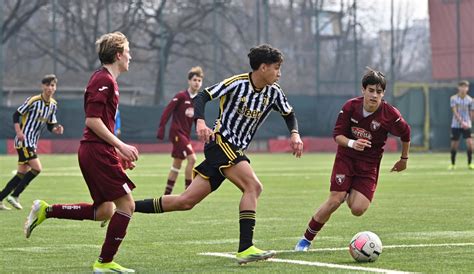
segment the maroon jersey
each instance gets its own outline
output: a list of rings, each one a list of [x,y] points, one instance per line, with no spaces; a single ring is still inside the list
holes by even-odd
[[[174,136],[179,135],[184,136],[189,139],[191,134],[191,130],[193,122],[194,113],[194,109],[192,99],[188,91],[184,90],[176,94],[174,98],[170,102],[165,109],[161,117],[157,134],[157,139],[163,139],[166,125],[172,113],[173,116],[169,135],[171,140]]]
[[[359,97],[348,100],[344,105],[338,116],[333,133],[334,138],[339,135],[343,135],[350,139],[365,139],[371,141],[371,148],[365,148],[364,151],[357,151],[348,147],[338,146],[337,154],[374,163],[381,160],[383,152],[383,148],[386,142],[388,133],[399,137],[404,142],[410,142],[410,128],[397,109],[386,102],[382,100],[381,104],[375,112],[365,118],[363,115],[363,97]]]
[[[116,113],[119,101],[119,92],[117,83],[106,68],[101,68],[92,75],[86,88],[84,98],[84,108],[86,117],[99,117],[112,134],[114,133]],[[91,130],[87,127],[85,127],[83,137],[81,142],[97,142],[106,143]]]

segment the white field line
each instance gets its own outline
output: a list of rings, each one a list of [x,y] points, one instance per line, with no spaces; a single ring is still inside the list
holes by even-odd
[[[283,259],[272,258],[267,261],[275,262],[295,264],[312,266],[332,268],[373,272],[386,273],[411,273],[402,271],[386,269],[365,267],[352,266],[335,264],[318,262],[297,260]],[[434,247],[447,247],[454,246],[452,247],[474,246],[474,243],[446,243],[442,244],[424,244],[402,245],[388,245],[383,247],[384,249],[403,248],[411,248]],[[199,255],[209,256],[213,256],[231,258],[235,258],[234,253],[228,252],[206,252],[204,253],[199,253]],[[342,251],[349,249],[347,247],[343,247],[341,248],[324,248],[312,249],[307,252]],[[294,250],[280,250],[276,253],[284,253],[295,252]]]
[[[402,245],[385,245],[384,244],[383,249],[406,248],[413,248],[432,247],[445,247],[454,246],[452,247],[474,246],[474,243],[443,243],[441,244],[424,244]],[[321,248],[311,249],[306,252],[315,252],[336,251],[341,251],[348,250],[348,247],[343,247],[339,248]],[[288,252],[296,252],[293,250],[279,250],[275,252],[281,253]]]
[[[282,259],[273,258],[266,260],[272,262],[286,263],[302,265],[322,267],[341,269],[362,271],[382,273],[398,274],[405,273],[409,273],[411,272],[406,272],[394,270],[377,268],[362,267],[336,264],[318,262],[314,262],[298,260]],[[231,254],[227,253],[205,252],[207,253],[200,253],[199,255],[211,256],[231,258],[235,258],[235,256]]]

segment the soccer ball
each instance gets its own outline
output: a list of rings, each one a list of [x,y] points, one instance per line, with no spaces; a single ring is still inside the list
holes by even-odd
[[[376,261],[382,252],[382,243],[379,237],[375,233],[368,231],[364,231],[358,233],[354,236],[350,242],[349,247],[349,251],[351,255],[356,261],[361,262],[372,262]]]

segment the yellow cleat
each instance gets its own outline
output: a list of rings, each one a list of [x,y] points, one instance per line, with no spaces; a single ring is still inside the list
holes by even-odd
[[[112,272],[117,273],[135,273],[135,270],[126,268],[112,261],[112,262],[105,263],[101,263],[97,260],[93,265],[93,273],[108,273]]]
[[[252,246],[247,249],[241,252],[237,253],[236,258],[238,262],[238,264],[245,264],[249,262],[253,262],[262,260],[266,260],[274,256],[277,253],[274,251],[264,251],[259,249],[254,246]]]
[[[474,164],[469,164],[468,167],[469,170],[474,170]]]
[[[456,166],[452,164],[448,166],[448,170],[456,170]]]
[[[26,238],[29,238],[33,229],[42,223],[46,218],[46,209],[50,206],[45,201],[39,200],[35,200],[33,203],[32,208],[28,216],[24,226],[24,231]]]

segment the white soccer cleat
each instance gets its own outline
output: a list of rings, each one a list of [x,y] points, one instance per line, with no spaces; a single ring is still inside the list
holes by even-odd
[[[4,205],[2,201],[0,201],[0,211],[3,210],[10,210],[12,209]]]
[[[19,210],[23,209],[22,205],[19,202],[19,201],[18,197],[14,197],[10,195],[8,196],[7,197],[7,202],[9,203],[15,208]]]

